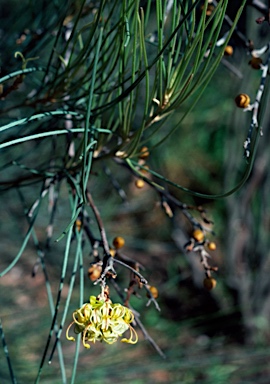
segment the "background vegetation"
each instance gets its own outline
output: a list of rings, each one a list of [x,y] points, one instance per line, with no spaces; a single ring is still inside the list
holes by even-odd
[[[75,218],[80,217],[98,240],[100,235],[95,216],[85,200],[85,189],[90,190],[103,221],[110,246],[115,235],[125,237],[123,255],[145,267],[140,271],[151,285],[158,287],[160,312],[152,305],[145,307],[148,300],[144,288],[131,296],[130,303],[140,315],[140,319],[153,343],[146,340],[138,328],[139,342],[134,346],[117,343],[110,346],[100,343],[80,352],[75,383],[209,383],[268,383],[270,378],[269,365],[269,318],[270,314],[269,251],[269,149],[269,116],[267,91],[260,103],[260,122],[264,135],[254,147],[256,135],[252,136],[252,158],[243,157],[243,143],[250,127],[251,113],[236,108],[234,97],[240,93],[248,93],[254,102],[263,74],[250,68],[250,39],[257,50],[268,43],[269,27],[267,20],[259,25],[254,20],[268,13],[264,2],[250,1],[245,5],[238,27],[228,42],[215,50],[203,78],[207,77],[221,59],[220,64],[199,101],[182,122],[182,118],[192,105],[203,84],[200,79],[205,58],[196,54],[209,46],[207,39],[212,30],[217,40],[226,33],[226,24],[218,34],[211,23],[200,43],[201,50],[192,51],[192,44],[186,45],[185,31],[192,27],[193,13],[188,11],[193,5],[196,10],[196,29],[202,17],[202,2],[191,1],[175,2],[188,22],[180,29],[186,56],[191,58],[176,76],[187,80],[195,61],[199,62],[194,84],[178,82],[181,92],[173,94],[171,102],[159,110],[154,98],[161,101],[172,77],[163,75],[159,52],[172,32],[176,16],[163,24],[162,35],[157,26],[159,17],[163,20],[168,2],[39,1],[22,4],[14,0],[1,3],[1,62],[2,96],[1,128],[11,124],[10,128],[1,131],[1,247],[0,312],[3,347],[0,362],[0,383],[35,382],[44,354],[50,328],[55,329],[53,320],[57,305],[57,328],[64,317],[64,331],[74,310],[92,294],[99,294],[99,288],[86,276],[93,259],[92,240],[77,229]],[[48,360],[55,339],[53,335],[42,369],[40,383],[71,382],[74,371],[75,345],[66,340],[63,332],[60,343],[50,366]],[[194,228],[194,220],[211,231],[206,236],[217,243],[217,250],[211,253],[211,265],[218,265],[219,271],[214,276],[217,281],[216,290],[208,291],[202,286],[205,273],[198,252],[186,252],[185,247]],[[138,161],[139,150],[145,144],[151,149],[147,164],[151,170],[198,194],[193,195],[148,173],[143,189],[136,188],[135,181],[142,176],[124,160]],[[189,221],[175,202],[168,200],[174,216],[170,218],[161,208],[160,190],[152,182],[159,183],[166,191],[165,197],[174,196],[178,202],[195,207],[202,206],[214,226],[204,223],[197,209],[189,210],[193,218]],[[202,197],[229,191],[244,178],[251,164],[253,168],[246,183],[231,196],[221,199]],[[128,270],[117,265],[117,283],[123,293],[131,278]],[[229,17],[234,20],[242,2],[219,1]],[[222,56],[227,43],[235,49],[231,57]],[[57,118],[45,113],[56,110],[65,111]],[[54,131],[68,129],[69,133],[58,137]],[[110,282],[113,301],[120,301]],[[153,349],[157,344],[163,352],[166,360]],[[162,120],[150,124],[156,113]],[[69,303],[69,288],[76,276]],[[108,23],[118,26],[109,33]],[[103,257],[103,246],[99,244],[99,257]],[[145,18],[145,36],[142,32],[143,14]],[[127,50],[116,52],[116,48],[124,45]],[[157,145],[169,132],[169,136],[162,145]],[[68,234],[56,242],[66,228]],[[40,119],[31,121],[35,114],[41,114]],[[187,92],[194,85],[194,97]],[[35,67],[31,72],[15,72]],[[74,111],[74,118],[63,114]],[[109,36],[106,44],[101,42],[104,36]],[[164,60],[169,67],[169,53]],[[36,140],[29,140],[29,135],[36,135]],[[261,56],[267,64],[267,53]],[[173,112],[167,120],[165,112]],[[19,140],[26,137],[27,141],[19,144]],[[24,126],[17,123],[26,118]],[[104,14],[98,14],[104,4]],[[147,65],[157,60],[149,70]],[[80,127],[81,135],[73,130]],[[144,13],[134,10],[143,7]],[[164,15],[158,15],[159,6]],[[70,152],[74,144],[75,155]],[[12,141],[16,144],[4,147]]]

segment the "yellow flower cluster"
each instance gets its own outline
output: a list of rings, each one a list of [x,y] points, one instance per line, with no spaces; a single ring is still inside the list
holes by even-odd
[[[86,342],[104,341],[109,344],[116,342],[118,338],[122,336],[125,331],[130,330],[130,339],[124,338],[120,341],[128,343],[135,344],[138,339],[137,333],[130,324],[131,324],[134,319],[134,315],[130,309],[118,303],[113,304],[109,298],[104,296],[99,295],[98,297],[94,296],[90,296],[90,302],[85,304],[79,309],[73,312],[73,321],[69,326],[66,332],[66,336],[68,340],[75,341],[75,337],[69,336],[69,329],[75,324],[74,328],[74,332],[78,334],[82,333],[82,341],[85,348],[90,348],[90,344]]]

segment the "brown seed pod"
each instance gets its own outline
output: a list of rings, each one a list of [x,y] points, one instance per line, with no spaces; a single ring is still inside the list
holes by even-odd
[[[91,281],[93,281],[97,280],[100,276],[102,271],[102,266],[98,263],[94,263],[88,270],[88,276]]]
[[[215,8],[214,5],[209,4],[207,7],[206,16],[210,16],[213,12]]]
[[[211,290],[215,288],[217,283],[215,279],[211,277],[206,277],[203,282],[204,287],[208,290],[210,291]]]
[[[145,184],[144,180],[140,179],[137,179],[135,182],[135,186],[139,189],[143,188]]]
[[[234,51],[233,47],[229,45],[228,44],[225,48],[224,53],[225,56],[232,56]]]
[[[192,236],[196,241],[201,242],[204,240],[204,234],[202,230],[198,229],[197,229],[193,231]]]
[[[249,60],[249,64],[253,69],[257,70],[261,68],[262,63],[262,59],[259,57],[252,57],[250,61]]]
[[[150,153],[148,147],[145,146],[141,148],[139,156],[140,159],[145,159],[149,157]]]
[[[206,16],[210,16],[214,10],[215,9],[214,5],[210,4],[208,4],[207,7],[206,12]],[[201,11],[203,11],[204,7],[204,5],[201,6]]]
[[[115,237],[113,240],[113,246],[117,249],[119,249],[123,247],[125,243],[125,241],[123,237],[117,236],[119,237]]]
[[[145,169],[140,169],[140,173],[142,173],[142,174],[147,176],[149,174],[148,169],[149,171],[149,166],[147,165],[143,165]]]
[[[209,242],[207,245],[208,249],[212,251],[216,250],[216,246],[215,242]]]
[[[81,230],[82,226],[82,221],[79,219],[77,219],[75,223],[76,224],[76,228],[78,232]]]
[[[246,94],[242,93],[242,94],[237,95],[235,99],[235,104],[236,102],[237,107],[242,108],[247,108],[250,104],[250,97]]]
[[[148,288],[152,295],[154,299],[158,298],[159,292],[158,294],[158,289],[154,286],[148,286]],[[147,293],[147,297],[149,298],[151,297],[148,291]]]

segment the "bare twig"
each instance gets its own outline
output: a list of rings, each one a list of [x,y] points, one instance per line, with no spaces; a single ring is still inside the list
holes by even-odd
[[[143,284],[147,284],[148,282],[138,271],[127,264],[117,259],[113,259],[115,262],[119,264],[132,271],[135,275],[139,277],[140,280]]]
[[[143,325],[139,318],[140,316],[140,314],[136,311],[129,305],[129,307],[132,311],[133,312],[136,323],[140,328],[142,331],[145,338],[154,348],[159,354],[159,355],[165,359],[167,357],[166,356],[161,349],[149,334]],[[119,295],[124,302],[124,296],[121,290],[118,285],[115,281],[112,281],[112,285],[113,285],[116,291]]]
[[[110,252],[109,246],[105,230],[100,214],[95,204],[89,191],[87,191],[87,199],[94,213],[99,229],[103,245],[104,251],[105,251],[105,255],[110,258],[111,257]]]
[[[252,137],[253,129],[258,129],[259,125],[258,116],[260,103],[264,92],[266,79],[268,72],[270,60],[270,55],[268,55],[267,63],[261,66],[262,73],[260,85],[257,92],[255,101],[251,108],[247,109],[248,110],[252,109],[251,110],[253,111],[252,116],[251,123],[249,128],[248,135],[244,143],[245,154],[246,158],[249,158],[250,154],[250,149]],[[260,131],[261,137],[263,134],[262,129],[260,126]]]
[[[150,341],[149,342],[159,354],[159,355],[165,359],[166,359],[166,356],[161,349],[149,334],[146,330],[142,323],[137,315],[134,314],[136,322],[142,331],[146,340]]]

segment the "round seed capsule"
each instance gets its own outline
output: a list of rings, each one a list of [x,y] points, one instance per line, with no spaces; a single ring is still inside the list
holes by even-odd
[[[249,64],[252,68],[257,70],[261,68],[262,63],[262,59],[259,57],[252,57],[250,61],[249,60]]]
[[[207,7],[206,12],[206,16],[210,16],[214,10],[215,9],[214,5],[208,4]],[[204,7],[204,6],[205,5],[201,6],[201,11],[203,11]]]
[[[125,241],[123,237],[117,236],[119,237],[115,237],[113,240],[113,246],[117,249],[119,249],[123,247],[125,243]]]
[[[229,45],[225,47],[224,54],[226,56],[231,56],[233,55],[233,51],[234,51],[232,46]]]
[[[145,159],[149,157],[150,153],[148,147],[145,146],[141,148],[139,156],[140,159]]]
[[[154,286],[149,286],[149,288],[148,286],[149,290],[151,293],[154,299],[155,299],[157,298],[159,293],[158,294],[158,289]],[[149,297],[151,297],[149,293],[147,291],[147,297],[151,298]]]
[[[144,165],[144,168],[146,169],[140,169],[140,173],[142,173],[142,174],[147,176],[149,174],[148,169],[149,171],[149,166],[148,165]]]
[[[240,108],[247,108],[249,106],[250,102],[250,97],[246,94],[240,94],[236,96],[235,101],[236,105]]]
[[[81,230],[82,226],[82,221],[79,219],[77,219],[75,223],[76,224],[76,228],[78,232]]]
[[[98,264],[93,264],[88,270],[88,276],[91,281],[95,281],[96,280],[100,277],[102,270],[102,266]]]
[[[211,277],[206,277],[203,282],[204,287],[208,290],[210,291],[211,290],[215,288],[217,283],[215,279]]]
[[[145,184],[144,180],[140,179],[137,179],[135,182],[135,186],[139,189],[143,188]]]
[[[204,234],[202,230],[198,229],[197,229],[193,231],[192,236],[196,241],[201,242],[204,240]]]
[[[213,242],[209,242],[207,245],[208,249],[212,251],[216,250],[216,244]]]

